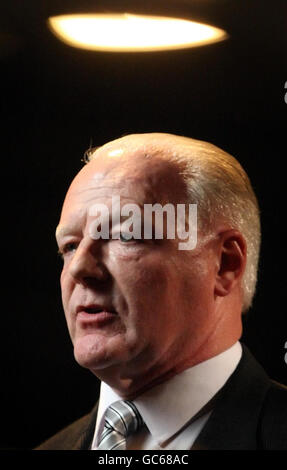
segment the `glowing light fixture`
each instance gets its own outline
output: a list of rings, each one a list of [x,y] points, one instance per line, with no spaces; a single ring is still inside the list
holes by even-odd
[[[182,19],[168,17],[135,15],[126,13],[109,15],[105,14],[75,14],[50,17],[48,21],[50,27],[54,34],[60,39],[71,46],[91,50],[121,52],[151,51],[177,49],[201,46],[226,39],[227,33],[221,29],[204,24]]]

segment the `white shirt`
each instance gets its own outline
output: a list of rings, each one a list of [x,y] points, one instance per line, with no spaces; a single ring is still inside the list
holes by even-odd
[[[192,367],[175,376],[163,383],[154,387],[133,400],[146,425],[136,434],[127,439],[127,449],[154,450],[189,450],[210,416],[211,411],[198,418],[190,424],[186,425],[210,400],[223,386],[236,368],[242,355],[242,347],[238,341],[232,347],[216,356]],[[92,446],[92,450],[96,450],[98,440],[104,425],[104,414],[109,405],[122,398],[118,395],[106,384],[102,382],[101,387],[98,414]]]

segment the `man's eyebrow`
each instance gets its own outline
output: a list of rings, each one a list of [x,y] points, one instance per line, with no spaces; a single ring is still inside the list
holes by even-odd
[[[75,232],[76,230],[72,227],[60,225],[58,225],[56,229],[55,235],[57,240],[65,236]]]
[[[60,226],[58,225],[56,229],[55,234],[56,240],[57,240],[64,235],[65,229],[66,231],[65,227]]]
[[[78,229],[77,228],[72,226],[64,225],[59,224],[56,228],[55,235],[57,240],[64,237],[64,236],[73,234],[78,233]],[[126,202],[126,204],[130,204],[131,203],[136,205],[140,208],[141,212],[144,212],[144,204],[134,202],[133,198],[125,198],[130,200],[132,202]],[[121,222],[123,222],[127,219],[129,219],[130,215],[121,215]],[[112,220],[112,210],[109,210],[109,219]],[[132,210],[131,208],[131,212],[133,212]]]

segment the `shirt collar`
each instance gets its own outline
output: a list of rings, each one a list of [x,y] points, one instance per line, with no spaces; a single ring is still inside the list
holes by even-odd
[[[133,401],[137,407],[149,431],[157,443],[161,444],[171,437],[183,427],[224,385],[239,363],[242,353],[242,347],[238,341],[231,348],[211,358],[188,369],[142,394]],[[106,384],[102,382],[101,387],[98,416],[96,429],[98,435],[102,426],[101,420],[104,414],[109,405],[121,398]]]

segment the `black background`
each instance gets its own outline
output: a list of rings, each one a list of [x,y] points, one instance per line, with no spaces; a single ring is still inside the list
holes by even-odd
[[[97,397],[98,383],[91,373],[80,368],[74,361],[61,304],[59,281],[61,263],[58,258],[54,235],[65,193],[72,178],[82,166],[81,158],[91,142],[96,146],[130,132],[171,132],[213,142],[237,157],[250,176],[261,206],[263,235],[258,290],[252,309],[244,320],[243,340],[273,379],[286,383],[285,343],[287,339],[286,325],[285,278],[286,215],[285,196],[286,125],[287,105],[284,100],[286,76],[286,1],[203,1],[205,12],[215,16],[213,23],[226,29],[230,36],[229,40],[209,46],[179,51],[135,54],[98,53],[78,50],[65,45],[52,36],[45,23],[48,2],[12,0],[8,3],[2,2],[0,20],[0,35],[2,142],[1,168],[2,172],[2,260],[1,371],[1,408],[1,448],[31,448],[90,409]]]

